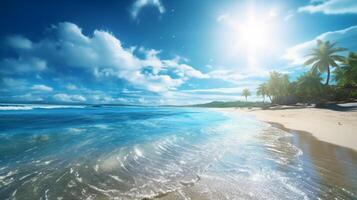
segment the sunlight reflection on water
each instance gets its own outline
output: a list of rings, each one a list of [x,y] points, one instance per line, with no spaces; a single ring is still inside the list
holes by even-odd
[[[164,199],[233,199],[237,198],[252,199],[308,199],[325,198],[355,199],[357,188],[357,152],[318,141],[307,134],[290,133],[243,115],[229,116],[217,112],[190,108],[149,108],[109,107],[107,108],[66,108],[47,110],[5,111],[1,112],[0,125],[0,199],[12,198],[49,199],[110,199],[114,197],[121,199],[138,199],[158,197]]]

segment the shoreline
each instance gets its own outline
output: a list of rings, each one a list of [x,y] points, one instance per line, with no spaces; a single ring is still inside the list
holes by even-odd
[[[335,111],[326,109],[310,108],[294,108],[270,110],[253,109],[237,108],[215,108],[215,110],[231,113],[231,114],[238,113],[254,116],[257,120],[272,124],[277,124],[279,128],[296,132],[299,134],[310,134],[318,140],[351,149],[357,152],[357,112],[353,111],[348,112],[344,111]]]

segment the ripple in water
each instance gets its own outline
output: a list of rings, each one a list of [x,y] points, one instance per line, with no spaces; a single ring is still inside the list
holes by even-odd
[[[0,199],[150,199],[154,198],[167,199],[313,199],[321,198],[356,199],[357,183],[357,154],[353,151],[318,141],[308,135],[296,134],[276,128],[246,116],[228,116],[221,113],[199,109],[169,108],[142,108],[111,107],[107,108],[72,109],[37,111],[39,110],[3,112],[0,121]],[[41,119],[43,124],[30,122]]]

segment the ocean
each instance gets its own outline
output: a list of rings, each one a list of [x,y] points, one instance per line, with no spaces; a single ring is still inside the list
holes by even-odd
[[[57,200],[76,199],[252,199],[357,199],[357,153],[352,150],[319,141],[307,134],[282,129],[257,120],[252,116],[237,113],[233,114],[205,108],[110,106],[94,107],[90,106],[52,105],[1,105],[0,110],[0,199],[53,199]]]

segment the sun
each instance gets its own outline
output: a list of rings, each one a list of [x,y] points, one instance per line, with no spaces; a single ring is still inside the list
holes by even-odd
[[[263,16],[256,16],[255,14],[251,14],[247,16],[246,20],[242,22],[237,25],[236,34],[239,39],[241,48],[242,48],[246,51],[247,63],[248,67],[252,70],[256,70],[256,69],[259,64],[259,59],[261,54],[271,49],[273,45],[272,42],[272,25],[269,20],[269,16],[261,17]]]
[[[241,26],[239,30],[241,32],[240,34],[242,38],[243,43],[245,43],[246,47],[253,48],[262,48],[266,46],[269,40],[269,36],[268,38],[269,32],[270,32],[269,27],[264,21],[260,21],[255,19],[250,19],[242,25]]]
[[[270,28],[268,24],[263,20],[260,20],[254,17],[250,17],[247,21],[240,26],[238,30],[239,31],[238,35],[240,35],[241,39],[241,43],[242,43],[246,51],[247,55],[247,65],[253,70],[257,67],[259,60],[259,52],[260,52],[267,49],[269,45],[269,38]]]
[[[253,7],[249,7],[245,13],[234,15],[227,14],[221,15],[216,19],[224,26],[219,42],[223,44],[222,46],[224,50],[222,56],[228,60],[232,60],[237,58],[238,55],[241,58],[245,57],[247,59],[246,66],[253,71],[259,71],[259,67],[264,66],[264,59],[266,59],[267,55],[271,55],[277,51],[279,43],[277,40],[279,36],[277,34],[280,30],[276,30],[281,26],[278,26],[279,21],[276,17],[278,13],[277,13],[276,9],[264,10],[258,10]]]

